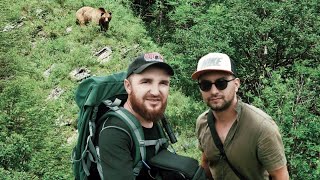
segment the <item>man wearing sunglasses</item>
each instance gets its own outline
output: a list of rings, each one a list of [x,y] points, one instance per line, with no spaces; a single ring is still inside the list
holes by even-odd
[[[198,63],[197,70],[192,75],[192,80],[197,80],[203,100],[207,104],[210,109],[201,114],[197,119],[196,130],[200,150],[202,151],[202,166],[206,169],[208,178],[228,180],[241,179],[289,179],[289,175],[287,170],[285,153],[279,129],[271,117],[258,108],[243,102],[237,95],[240,85],[240,80],[236,75],[236,69],[233,62],[226,54],[218,53],[209,53],[201,58]]]

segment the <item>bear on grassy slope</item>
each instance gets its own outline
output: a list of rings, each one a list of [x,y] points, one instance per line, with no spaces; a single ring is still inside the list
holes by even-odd
[[[90,21],[95,23],[98,24],[99,24],[101,30],[103,31],[107,31],[109,27],[109,22],[111,21],[112,17],[112,13],[107,11],[103,8],[95,8],[86,6],[79,9],[76,13],[77,23],[79,23],[81,27],[82,26],[90,22]]]

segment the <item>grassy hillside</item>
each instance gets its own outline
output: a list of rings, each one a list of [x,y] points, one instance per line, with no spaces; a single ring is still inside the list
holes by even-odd
[[[0,175],[6,179],[72,179],[70,156],[71,150],[75,143],[76,135],[76,121],[78,109],[74,101],[74,92],[79,82],[73,79],[69,73],[78,68],[85,68],[90,71],[90,75],[105,75],[115,72],[125,70],[129,62],[140,53],[150,51],[159,51],[170,63],[170,57],[166,57],[166,53],[152,41],[139,17],[135,17],[127,4],[115,1],[38,1],[34,0],[22,1],[12,1],[6,0],[1,4],[4,10],[1,14],[3,18],[1,22],[1,52],[1,110],[0,157],[2,165],[0,169]],[[113,19],[110,23],[110,29],[106,32],[100,32],[99,27],[93,24],[81,28],[76,24],[75,11],[84,5],[88,5],[96,7],[104,7],[112,12]],[[190,155],[197,157],[195,152],[196,142],[193,135],[194,124],[179,132],[179,138],[189,136],[194,140],[182,141],[176,147],[177,151],[186,154],[190,150]],[[169,102],[170,107],[182,106],[180,110],[170,108],[169,117],[175,118],[182,115],[177,114],[187,108],[191,100],[173,89]],[[109,47],[112,51],[108,62],[101,62],[94,54],[105,47]],[[185,122],[176,121],[174,125],[185,124]],[[186,113],[183,117],[189,117]]]
[[[0,179],[73,179],[70,156],[77,137],[76,124],[78,109],[74,100],[75,90],[79,83],[72,75],[74,70],[83,69],[91,75],[105,75],[124,70],[133,58],[142,52],[158,51],[174,66],[176,74],[173,78],[168,104],[167,114],[178,138],[178,143],[174,145],[178,153],[199,159],[199,152],[194,132],[196,117],[206,108],[201,102],[196,85],[190,76],[196,66],[196,59],[207,52],[222,51],[236,58],[241,82],[240,94],[245,102],[250,102],[270,114],[278,125],[282,135],[288,162],[289,173],[292,179],[320,179],[319,162],[320,103],[319,96],[320,61],[318,55],[320,51],[319,4],[316,0],[305,1],[297,4],[293,1],[233,1],[169,0],[165,1],[89,0],[28,0],[24,1],[12,0],[3,0],[0,4],[2,21],[0,21],[0,173]],[[84,5],[99,7],[112,11],[113,18],[110,23],[110,29],[106,32],[100,32],[99,27],[93,24],[81,28],[76,23],[75,12]],[[110,49],[108,58],[101,60],[95,54],[103,48]]]

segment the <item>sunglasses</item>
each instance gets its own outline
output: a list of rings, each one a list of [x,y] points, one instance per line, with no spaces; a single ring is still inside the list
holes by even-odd
[[[212,86],[212,84],[214,84],[218,90],[223,90],[227,88],[228,84],[228,82],[235,80],[237,78],[230,79],[232,80],[227,80],[223,78],[221,78],[217,80],[213,83],[212,82],[207,80],[203,80],[200,82],[198,82],[198,84],[201,90],[206,92],[210,90],[211,90]]]

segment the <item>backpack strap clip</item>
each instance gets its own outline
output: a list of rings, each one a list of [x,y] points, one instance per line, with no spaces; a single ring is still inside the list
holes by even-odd
[[[134,166],[133,173],[136,178],[139,174],[141,169],[142,169],[143,165],[143,161],[139,161],[137,165],[135,167]]]
[[[162,145],[167,143],[169,141],[165,138],[159,138],[161,139],[153,140],[144,140],[144,145],[146,146],[150,146],[154,145],[155,147],[155,153],[157,154],[159,150]]]

